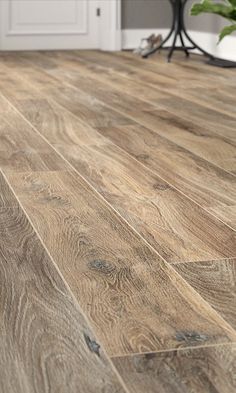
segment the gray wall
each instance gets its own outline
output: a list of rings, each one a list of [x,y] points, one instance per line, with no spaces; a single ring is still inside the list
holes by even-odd
[[[156,29],[161,28],[168,28],[171,23],[171,7],[168,0],[122,0],[122,29],[147,29],[152,28]],[[187,27],[193,30],[200,31],[219,32],[220,28],[225,24],[222,18],[214,15],[201,15],[194,17],[189,15],[190,5],[197,1],[189,0],[187,4],[185,22]]]

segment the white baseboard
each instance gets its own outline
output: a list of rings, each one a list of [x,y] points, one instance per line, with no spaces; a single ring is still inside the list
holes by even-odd
[[[189,34],[198,45],[210,53],[218,57],[236,61],[236,36],[227,36],[224,40],[217,46],[218,38],[217,34],[209,33],[205,32],[189,31]],[[122,49],[133,49],[139,46],[141,38],[147,37],[153,33],[158,34],[162,34],[164,38],[168,33],[168,29],[128,29],[122,31]],[[166,45],[170,44],[170,40]]]

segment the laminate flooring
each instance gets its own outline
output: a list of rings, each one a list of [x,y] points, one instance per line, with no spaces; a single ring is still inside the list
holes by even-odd
[[[145,61],[128,52],[110,53],[95,51],[43,51],[39,52],[2,52],[0,59],[0,289],[0,392],[43,392],[166,393],[233,393],[236,389],[236,122],[235,100],[236,71],[232,69],[218,69],[205,65],[201,57],[194,55],[187,61],[178,53],[172,63],[167,65],[163,56],[159,55]]]

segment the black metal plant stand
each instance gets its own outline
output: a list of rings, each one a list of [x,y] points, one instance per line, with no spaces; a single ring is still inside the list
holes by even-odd
[[[171,29],[168,35],[158,47],[156,47],[146,55],[143,55],[144,58],[146,58],[157,51],[161,49],[170,49],[167,57],[169,63],[175,50],[179,50],[184,51],[187,57],[189,56],[189,50],[197,49],[207,57],[211,60],[215,60],[215,57],[211,54],[207,52],[196,44],[189,35],[185,27],[184,18],[184,14],[185,6],[188,0],[169,0],[172,6],[173,10],[173,21]],[[165,47],[165,43],[170,39],[173,34],[173,41],[171,46]],[[180,40],[181,46],[177,46],[176,44],[178,36]],[[189,43],[187,47],[184,40],[187,39]]]

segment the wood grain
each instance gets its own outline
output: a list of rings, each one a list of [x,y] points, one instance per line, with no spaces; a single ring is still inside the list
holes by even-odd
[[[206,66],[202,75],[199,71],[199,63],[197,68],[183,67],[175,64],[173,73],[172,74],[164,62],[159,59],[155,65],[151,62],[146,62],[139,59],[135,56],[127,56],[124,52],[119,56],[103,52],[95,55],[95,53],[90,51],[81,51],[77,53],[77,59],[86,61],[86,66],[90,63],[111,71],[109,73],[120,71],[120,66],[131,71],[124,74],[134,81],[138,81],[139,85],[145,84],[148,89],[156,88],[162,93],[163,99],[178,101],[181,107],[191,105],[195,106],[205,113],[206,108],[211,112],[214,118],[221,120],[218,114],[222,113],[222,117],[228,121],[233,117],[236,118],[236,113],[233,101],[233,97],[226,95],[224,102],[218,98],[217,94],[214,95],[216,83],[219,88],[227,91],[226,84],[230,82],[236,85],[236,76],[232,73],[228,73],[215,75],[211,72],[206,73]],[[175,106],[170,105],[168,108],[170,112],[175,113]],[[217,122],[215,120],[215,128],[222,132]],[[169,85],[162,82],[169,77]],[[144,75],[143,77],[138,75],[141,71]],[[162,101],[158,99],[158,104],[161,105]],[[210,91],[206,93],[206,85]],[[228,130],[229,134],[235,136],[232,132]],[[222,121],[220,123],[224,128],[224,122]],[[128,93],[129,95],[132,91],[132,88]],[[180,114],[184,117],[184,112]],[[156,77],[161,79],[159,82]],[[191,114],[186,112],[186,115]]]
[[[63,102],[64,106],[81,119],[92,126],[108,126],[124,124],[130,124],[133,122],[124,115],[108,107],[103,103],[85,92],[79,91],[71,86],[63,85],[58,80],[58,87],[51,87],[44,83],[44,91],[47,95],[48,98],[53,98],[57,97],[57,102]],[[20,72],[12,71],[10,76],[6,73],[6,68],[2,68],[1,73],[2,77],[0,81],[0,87],[2,94],[10,100],[16,107],[21,104],[23,108],[27,109],[33,96],[43,99],[45,97],[37,93],[37,91],[33,87],[26,83],[21,78],[23,74],[25,79],[31,82],[35,80],[34,76],[30,76],[28,72],[21,69]]]
[[[27,174],[7,174],[9,181],[56,263],[97,333],[99,340],[110,355],[124,354],[199,345],[199,334],[201,346],[211,343],[226,342],[236,339],[236,334],[223,319],[204,302],[198,294],[194,291],[153,251],[110,209],[95,194],[78,175],[73,172],[36,172]],[[180,338],[189,332],[193,332],[191,338],[187,340]]]
[[[112,93],[108,99],[107,91],[109,84],[122,92],[123,98],[115,102],[114,105],[117,109],[122,110],[119,105],[123,103],[124,97],[123,93],[125,88],[126,94],[134,96],[137,104],[137,96],[143,100],[143,104],[139,103],[138,107],[141,111],[145,110],[148,101],[151,105],[160,106],[163,99],[176,99],[177,97],[183,108],[192,103],[185,102],[187,97],[190,101],[195,97],[198,104],[209,104],[210,100],[210,107],[219,112],[222,110],[231,115],[236,114],[234,103],[235,96],[227,94],[227,88],[223,85],[224,100],[219,100],[219,96],[215,88],[208,89],[207,94],[205,87],[190,88],[180,89],[172,89],[170,94],[170,89],[166,91],[160,88],[159,84],[149,85],[145,85],[142,80],[135,78],[130,75],[128,79],[118,72],[107,72],[110,63],[106,66],[101,67],[98,63],[88,62],[84,64],[78,61],[79,57],[69,53],[69,55],[63,54],[55,59],[55,63],[59,66],[52,69],[49,74],[55,76],[62,81],[66,81],[82,89],[84,85],[87,90],[90,83],[97,88],[100,86],[106,89],[106,102],[112,105]],[[176,107],[171,105],[160,111],[155,112],[156,116],[155,131],[167,138],[229,171],[235,171],[235,154],[236,146],[233,140],[228,139],[220,132],[221,135],[217,134],[217,128],[222,122],[216,122],[216,129],[210,129],[202,124],[199,130],[199,122],[195,122],[185,118],[182,113],[179,115],[178,111],[172,109]],[[138,67],[142,68],[144,63],[143,61],[138,61]],[[209,75],[204,78],[204,86],[206,86]],[[137,109],[135,105],[126,105],[124,109],[135,107]],[[184,75],[182,69],[182,78],[189,74],[184,69]],[[231,136],[235,137],[233,126]],[[191,72],[190,77],[197,76]],[[156,63],[152,70],[157,69]],[[85,73],[87,78],[82,78]],[[124,62],[124,56],[122,56],[122,62]],[[179,69],[175,66],[175,72]],[[66,66],[67,72],[63,72]],[[166,74],[170,74],[167,69]],[[113,90],[113,95],[117,92]],[[162,65],[158,64],[159,69]],[[182,94],[183,99],[179,98]],[[104,99],[104,93],[101,98]],[[161,72],[165,71],[161,68]]]
[[[150,113],[145,116],[145,124],[160,135],[193,153],[198,156],[226,170],[235,174],[236,172],[236,161],[235,159],[236,145],[235,141],[231,140],[211,131],[209,131],[207,126],[200,126],[188,120],[164,110],[157,110],[151,113]]]
[[[166,76],[170,76],[170,70],[174,74],[178,81],[174,87],[169,88],[166,93],[181,97],[221,112],[231,115],[235,117],[236,113],[233,98],[235,98],[235,89],[236,79],[235,70],[217,68],[213,69],[212,67],[203,64],[201,56],[196,56],[192,55],[190,62],[183,61],[183,57],[177,55],[175,60],[171,67],[166,67],[166,60],[165,55],[157,56],[144,61],[138,57],[127,51],[115,53],[116,59],[119,57],[118,63],[127,64],[139,69],[150,71]],[[109,65],[111,54],[105,53]],[[158,88],[158,84],[147,85],[150,88]],[[78,51],[77,59],[81,57]],[[223,95],[225,100],[220,99]],[[99,61],[95,63],[100,64]]]
[[[236,178],[179,146],[153,132],[149,129],[134,125],[125,126],[125,130],[121,131],[122,127],[114,129],[112,126],[113,122],[107,119],[105,124],[109,123],[105,136],[109,138],[114,142],[148,166],[159,175],[202,206],[206,208],[228,224],[234,228],[234,220],[231,221],[230,216],[227,211],[227,207],[234,206],[235,202],[236,188],[235,184]],[[97,126],[104,123],[103,114],[106,118],[105,112],[101,115],[99,110],[96,111],[96,119],[89,117],[90,109],[81,112],[80,102],[84,100],[84,94],[92,103],[92,97],[71,87],[65,87],[65,89],[48,89],[47,92],[51,98],[55,100],[65,107],[84,122],[87,116],[87,121],[90,125]],[[5,81],[2,88],[4,93],[30,121],[32,121],[28,114],[34,112],[33,119],[35,119],[35,107],[31,99],[24,100],[22,97],[22,91],[25,87],[23,83],[12,77],[13,80],[9,82]],[[155,130],[159,122],[158,117],[155,112],[136,112],[139,120],[142,119],[142,123]],[[223,207],[226,212],[224,218],[224,209],[217,215],[217,207]],[[131,141],[127,140],[127,136],[131,131],[134,136]],[[123,122],[127,124],[132,121],[123,117]],[[134,144],[135,140],[135,146],[134,151],[130,143]],[[97,96],[96,88],[92,91]],[[173,162],[178,162],[178,165],[173,166]],[[103,133],[102,127],[99,127],[99,131]],[[31,110],[24,108],[33,106]],[[27,97],[29,96],[29,89],[26,93]],[[114,122],[119,123],[118,117]],[[15,87],[13,91],[13,83]],[[17,99],[18,95],[21,99]],[[130,114],[130,110],[126,112]],[[144,146],[148,143],[148,147]]]
[[[68,165],[42,138],[41,136],[37,134],[27,122],[21,118],[21,116],[14,111],[9,109],[6,115],[1,115],[0,132],[0,167],[6,171],[24,171],[51,170],[49,171],[64,169],[68,169]]]
[[[224,96],[224,101],[219,93],[219,88],[213,87],[209,88],[206,95],[204,87],[198,87],[194,88],[190,87],[181,91],[180,95],[183,99],[187,99],[196,103],[200,105],[204,104],[207,107],[214,110],[214,111],[219,108],[219,112],[224,113],[232,117],[236,117],[236,111],[234,103],[236,98],[232,96],[227,93],[227,89],[223,88],[222,92]],[[177,93],[177,91],[173,90],[173,93]]]
[[[131,393],[155,393],[153,392],[163,393],[231,393],[235,391],[236,387],[236,382],[235,378],[236,370],[236,344],[231,346],[223,345],[206,348],[196,348],[192,350],[185,350],[169,352],[156,353],[152,353],[144,355],[113,358],[114,363],[127,385]]]
[[[109,93],[107,88],[107,94],[108,100],[113,102],[114,106],[114,109],[104,104],[101,100],[90,94],[87,94],[85,91],[79,90],[70,86],[66,86],[63,88],[45,89],[44,92],[48,97],[54,100],[63,106],[79,118],[91,126],[97,127],[132,124],[133,120],[126,116],[129,112],[125,110],[123,114],[116,111],[118,103],[119,102],[119,106],[126,107],[132,105],[132,107],[136,106],[136,101],[130,100],[120,100],[121,96],[122,95]],[[146,108],[151,108],[147,104]],[[132,103],[126,103],[130,101]]]
[[[124,58],[126,58],[128,63],[134,67],[152,71],[153,72],[161,71],[164,75],[168,76],[170,72],[174,69],[174,73],[182,86],[188,86],[190,81],[198,82],[201,81],[207,86],[217,82],[221,85],[224,83],[228,84],[230,80],[232,84],[235,80],[235,70],[231,69],[226,70],[219,68],[215,68],[205,63],[203,57],[193,53],[192,52],[190,61],[186,61],[182,53],[175,53],[175,59],[170,68],[167,67],[166,62],[166,55],[164,52],[155,54],[144,61],[139,56],[135,56],[131,51],[122,51],[118,52],[114,52],[115,56],[120,58],[119,62]],[[186,81],[182,80],[185,76],[188,81],[187,85],[181,83]],[[76,51],[77,56],[80,57],[81,51]],[[108,56],[112,54],[108,52],[104,53]]]
[[[70,70],[66,75],[62,74],[61,79],[67,80],[81,91],[85,91],[111,107],[113,109],[118,110],[125,115],[160,134],[166,138],[216,164],[234,172],[235,168],[235,153],[236,149],[235,140],[235,126],[236,120],[228,116],[204,107],[198,105],[189,101],[175,97],[167,98],[165,92],[160,92],[150,95],[150,90],[142,88],[135,89],[128,84],[124,79],[120,78],[115,88],[103,83],[97,78],[86,77],[86,79],[78,73],[73,74]],[[124,99],[124,88],[128,89],[128,94],[133,94],[137,98],[127,100],[128,95]],[[199,146],[199,142],[204,146],[203,149]],[[49,95],[53,94],[53,91],[47,92]],[[207,131],[206,128],[206,116],[207,118]],[[140,95],[143,100],[139,100]],[[158,111],[158,107],[163,109]],[[228,127],[227,132],[224,127]],[[59,102],[64,105],[63,101]],[[229,160],[231,156],[231,163]],[[220,124],[220,130],[218,130]]]
[[[159,102],[159,105],[168,110],[170,107],[172,112],[176,113],[180,116],[184,118],[188,119],[199,125],[204,127],[207,124],[208,129],[232,140],[236,141],[235,130],[235,124],[236,120],[235,117],[228,115],[198,104],[195,102],[191,102],[188,100],[177,100],[174,96],[173,98],[165,99],[165,98]]]
[[[213,211],[217,217],[217,209],[222,207],[226,209],[235,206],[236,184],[236,177],[231,174],[226,172],[206,161],[196,156],[164,138],[147,128],[139,126],[124,126],[126,127],[104,128],[100,128],[100,132],[145,165],[164,179],[169,183],[177,188],[192,199],[208,210]],[[220,210],[219,218],[226,222],[233,227],[235,221],[230,219],[229,213],[224,216],[224,210]]]
[[[104,197],[166,260],[171,262],[180,261],[189,261],[207,259],[217,259],[236,255],[234,231],[233,232],[159,178],[151,173],[114,145],[110,143],[95,130],[79,121],[51,100],[34,99],[30,101],[26,111],[21,107],[28,119],[53,145]],[[21,130],[27,129],[27,133],[23,141],[31,141],[30,132],[34,144],[45,149],[46,142],[40,141],[40,137],[16,114],[8,113],[8,122],[14,125],[14,130],[19,124]],[[62,168],[64,161],[57,157]],[[18,170],[23,168],[18,165]],[[33,138],[37,138],[37,144]]]
[[[235,344],[236,340],[235,293],[235,231],[228,227],[236,228],[235,98],[236,74],[234,70],[220,70],[201,64],[193,54],[191,62],[178,60],[182,57],[176,53],[175,62],[168,66],[162,56],[144,61],[128,53],[111,54],[94,51],[0,53],[0,165],[14,191],[53,258],[49,257],[4,179],[0,174],[0,272],[1,278],[0,317],[0,391],[9,392],[77,391],[110,393],[127,391],[100,347],[104,346],[131,392],[232,393],[235,389]],[[141,234],[156,250],[150,247],[137,233]],[[221,90],[220,100],[215,85]],[[75,172],[63,156],[76,168]],[[94,337],[89,324],[96,333]]]
[[[215,75],[207,71],[207,67],[202,67],[198,61],[197,67],[187,66],[183,63],[174,65],[175,69],[175,73],[171,75],[162,58],[156,63],[143,61],[134,56],[124,53],[116,55],[107,53],[84,51],[64,52],[58,51],[52,54],[49,52],[34,53],[26,52],[20,55],[8,54],[4,57],[9,57],[8,62],[14,68],[14,57],[15,59],[15,67],[20,56],[20,60],[28,70],[29,62],[23,60],[31,60],[32,66],[36,65],[49,73],[53,74],[62,71],[62,65],[67,68],[67,73],[64,72],[64,81],[70,78],[71,67],[77,70],[77,75],[82,76],[90,71],[94,77],[98,80],[106,74],[109,76],[101,81],[110,83],[115,75],[119,80],[118,88],[123,89],[122,84],[128,94],[135,94],[136,98],[141,96],[146,101],[152,97],[153,101],[157,100],[160,106],[162,99],[179,101],[182,107],[192,105],[190,101],[194,101],[193,105],[205,113],[204,107],[208,109],[217,120],[214,131],[217,131],[220,123],[219,133],[222,134],[221,128],[225,126],[225,121],[219,123],[218,114],[223,111],[222,117],[226,111],[226,115],[234,115],[233,99],[232,94],[227,94],[229,79],[236,84],[236,79],[229,69],[227,74],[223,74],[219,72]],[[225,93],[225,101],[219,105],[219,100],[215,90],[216,82]],[[37,69],[35,69],[36,74],[35,81],[36,85],[39,79],[42,85],[43,79]],[[54,79],[45,74],[45,79],[49,79],[49,85],[57,84]],[[176,113],[175,106],[170,105],[168,109],[173,113]],[[205,86],[210,87],[208,96],[205,91]],[[232,132],[228,130],[229,134],[236,138],[232,128]],[[204,105],[201,98],[201,94],[204,94]],[[227,122],[230,121],[230,116],[226,116]],[[30,69],[31,78],[33,77],[32,70]],[[53,64],[49,67],[46,63]],[[141,93],[137,95],[137,89]]]
[[[13,207],[18,206],[18,203],[8,185],[4,179],[4,178],[1,172],[0,173],[0,208],[9,207]]]
[[[213,259],[218,259],[222,256],[236,256],[236,236],[235,232],[209,214],[168,184],[127,155],[115,145],[106,142],[92,145],[60,144],[59,139],[55,147],[94,187],[158,252],[162,256],[169,262],[180,261],[180,262],[206,259],[207,255],[212,255]],[[94,144],[96,139],[94,134]]]
[[[177,77],[173,74],[168,76],[158,72],[151,72],[147,70],[143,70],[137,67],[135,68],[127,63],[124,58],[121,62],[116,56],[111,56],[107,53],[103,52],[83,51],[74,51],[78,56],[77,61],[82,60],[86,62],[89,61],[90,63],[105,67],[111,72],[115,70],[127,77],[131,76],[138,80],[142,81],[149,84],[156,84],[162,88],[167,89],[176,85]]]
[[[219,218],[223,221],[229,224],[232,228],[236,228],[236,203],[235,205],[225,206],[219,206],[210,208],[209,211],[213,213],[215,216]]]
[[[110,143],[94,129],[81,122],[64,110],[53,101],[49,100],[32,99],[26,110],[21,107],[28,119],[57,150],[99,191],[142,236],[168,261],[187,261],[234,256],[236,254],[234,233],[223,225],[160,179],[159,177],[152,174],[115,146]],[[8,116],[8,122],[19,121],[17,117]],[[191,217],[187,212],[191,210]],[[31,138],[27,135],[26,140]]]
[[[113,145],[107,144],[106,139],[92,128],[79,121],[63,109],[51,99],[41,98],[40,94],[32,91],[32,99],[27,101],[28,105],[22,100],[13,98],[13,102],[17,107],[28,119],[80,173],[88,179],[93,185],[150,244],[154,246],[163,257],[170,261],[189,261],[207,259],[219,259],[223,257],[230,257],[236,254],[234,233],[182,196],[159,178],[151,174],[140,165],[136,163]],[[131,139],[135,142],[136,151],[148,142],[148,153],[159,164],[157,174],[162,164],[156,148],[161,146],[168,160],[169,150],[181,162],[177,170],[182,169],[183,177],[190,176],[186,170],[184,160],[180,157],[179,148],[160,137],[139,127],[132,127],[135,136]],[[202,190],[211,203],[217,199],[229,206],[227,198],[223,201],[219,200],[219,185],[226,194],[232,183],[229,178],[227,187],[213,181],[215,177],[220,175],[224,183],[226,179],[219,169],[208,165],[202,160],[198,161],[198,168],[194,160],[193,168],[197,176],[191,196],[195,195],[204,182],[207,170],[211,186],[214,190],[212,198],[207,189]],[[127,140],[127,135],[120,135],[119,130],[114,130],[117,140],[112,140],[118,144],[123,141],[122,147],[130,153],[130,144]],[[165,191],[154,189],[154,183],[164,185]],[[167,173],[173,171],[172,161],[167,168]],[[144,155],[135,153],[135,157],[139,159]],[[192,156],[189,152],[189,163],[192,164]],[[113,129],[109,127],[109,138]],[[230,218],[226,221],[233,226]],[[23,88],[19,82],[19,92]],[[161,175],[166,177],[166,172],[163,174],[163,167]],[[185,189],[189,192],[188,182]],[[155,168],[154,165],[149,165],[151,169]],[[142,196],[145,187],[145,197]],[[141,136],[139,140],[137,130]],[[232,194],[232,203],[234,203],[234,198]],[[14,97],[10,90],[11,98]],[[138,166],[138,172],[134,169]],[[187,213],[189,208],[191,215]],[[84,147],[89,144],[89,148]],[[145,182],[145,177],[149,179]]]
[[[125,392],[115,373],[71,295],[21,209],[17,208],[0,208],[0,276],[1,280],[0,313],[1,318],[0,341],[1,354],[0,359],[0,392],[9,393],[57,392],[62,391],[73,392],[77,391],[89,393],[96,392],[118,393]]]
[[[165,53],[151,57],[146,61],[135,55],[131,52],[124,51],[115,53],[116,60],[118,64],[126,64],[135,68],[141,69],[147,72],[157,73],[171,78],[175,78],[176,82],[175,85],[168,88],[161,87],[162,91],[171,95],[177,96],[199,104],[230,115],[235,116],[235,111],[230,100],[230,96],[235,98],[236,74],[234,69],[228,69],[214,68],[205,64],[201,56],[192,54],[190,61],[185,61],[181,53],[177,54],[169,68],[166,64],[166,58]],[[216,85],[222,96],[226,96],[225,102],[221,101],[221,105],[217,105],[218,101],[217,96],[213,97]],[[101,56],[105,56],[109,65],[112,54],[108,52],[106,53],[102,52]],[[194,92],[198,89],[205,92],[204,96],[198,97]],[[160,89],[157,83],[152,83],[147,86]],[[81,51],[75,52],[80,60],[81,55]],[[141,80],[139,83],[148,84]],[[99,58],[96,64],[100,65]],[[82,52],[82,58],[84,58],[84,52]]]
[[[72,61],[68,62],[67,57],[71,60],[72,54],[55,59],[58,66],[53,69],[50,74],[79,88],[88,88],[88,84],[98,87],[97,81],[102,82],[102,89],[106,88],[106,97],[109,84],[122,92],[123,98],[118,98],[114,103],[114,94],[117,95],[114,91],[109,96],[109,105],[113,105],[120,110],[127,110],[127,108],[132,108],[143,110],[147,107],[147,101],[152,105],[160,106],[161,100],[172,96],[156,86],[146,86],[136,80],[125,78],[118,73],[107,73],[107,68],[91,64],[78,64],[77,57]],[[229,171],[236,172],[236,162],[235,157],[236,145],[234,141],[226,138],[216,133],[202,125],[200,129],[198,124],[179,116],[169,108],[167,110],[155,110],[155,124],[154,129],[158,134],[163,136],[181,146],[186,148],[196,154]],[[136,104],[125,104],[123,90],[136,98]],[[226,95],[226,101],[230,101],[233,107],[234,97]],[[210,97],[218,98],[213,88],[209,93]],[[205,93],[205,89],[199,88],[190,90],[194,91]],[[173,91],[179,100],[180,89]],[[142,98],[143,102],[137,106],[137,97]],[[235,109],[230,107],[228,112],[232,114]],[[213,106],[222,109],[222,104],[217,106],[215,102]],[[184,89],[184,96],[186,96],[185,92],[191,89]],[[203,97],[198,101],[203,102]],[[87,78],[82,77],[86,74]],[[64,71],[66,66],[67,72]],[[38,70],[35,69],[37,75]],[[196,97],[199,96],[194,93]]]
[[[174,265],[175,270],[220,314],[235,330],[236,328],[236,259],[231,259],[227,260],[211,261]]]
[[[214,200],[219,198],[219,194],[222,188],[220,185],[223,176],[225,181],[228,176],[224,174],[221,170],[198,158],[197,156],[183,149],[182,152],[184,159],[188,158],[189,164],[187,167],[188,171],[186,171],[186,165],[183,165],[182,174],[186,180],[186,186],[191,180],[193,188],[192,191],[183,186],[182,178],[176,185],[176,172],[170,179],[164,176],[164,178],[176,186],[194,200],[203,206],[209,208],[217,216],[217,209],[209,203],[208,187],[210,183],[213,188],[210,192],[214,194]],[[101,100],[105,99],[108,104],[113,103],[114,107],[124,111],[126,115],[137,118],[139,122],[154,130],[161,129],[163,123],[158,119],[163,118],[169,122],[170,126],[173,126],[173,121],[168,118],[168,113],[162,111],[154,112],[141,111],[133,113],[128,109],[121,109],[131,107],[127,105],[123,106],[122,99],[122,95],[117,93],[117,90],[111,90],[105,92],[103,85],[98,83],[89,83],[88,78],[83,83],[83,78],[80,78],[80,89],[89,90],[90,94],[94,95]],[[80,90],[76,92],[73,88],[67,87],[63,93],[57,89],[50,89],[46,91],[49,96],[57,101],[83,120],[83,115],[79,114],[77,109],[67,100],[69,96],[73,102],[80,100]],[[229,162],[230,168],[234,168],[235,162],[234,156],[235,146],[228,141],[220,140],[217,136],[213,136],[214,146],[218,146],[218,150],[216,151],[208,146],[205,151],[205,157],[208,150],[212,151],[212,155],[220,157],[219,152],[224,150],[223,157],[223,161],[229,161],[225,158],[231,156],[231,163]],[[222,212],[218,217],[230,225],[234,227],[234,220],[231,221],[226,207],[225,214],[225,219]],[[168,150],[175,148],[175,153],[179,154],[179,147],[175,145],[167,144],[166,140],[157,137],[157,140],[165,143],[167,147],[167,157],[168,157]],[[187,147],[195,143],[195,150],[200,150],[198,142],[198,138],[193,139],[193,143],[183,143]],[[200,135],[203,146],[207,135],[212,141],[212,135],[206,132]],[[230,190],[231,184],[222,187],[227,194]],[[206,175],[210,180],[204,193],[205,181]],[[225,206],[235,205],[235,198],[230,202]],[[173,140],[177,141],[180,137],[178,132]],[[195,126],[191,132],[199,134]],[[167,172],[172,174],[173,168],[169,167]],[[174,123],[181,123],[175,117]],[[231,177],[234,188],[235,179]],[[215,181],[216,173],[218,177],[218,182]],[[185,127],[189,130],[188,123]],[[168,128],[165,122],[163,126]],[[98,125],[93,122],[89,124]],[[227,182],[231,183],[229,177]],[[122,103],[120,107],[118,102]],[[176,128],[180,129],[181,125]],[[235,193],[235,189],[231,190]],[[158,174],[162,175],[159,171]]]

